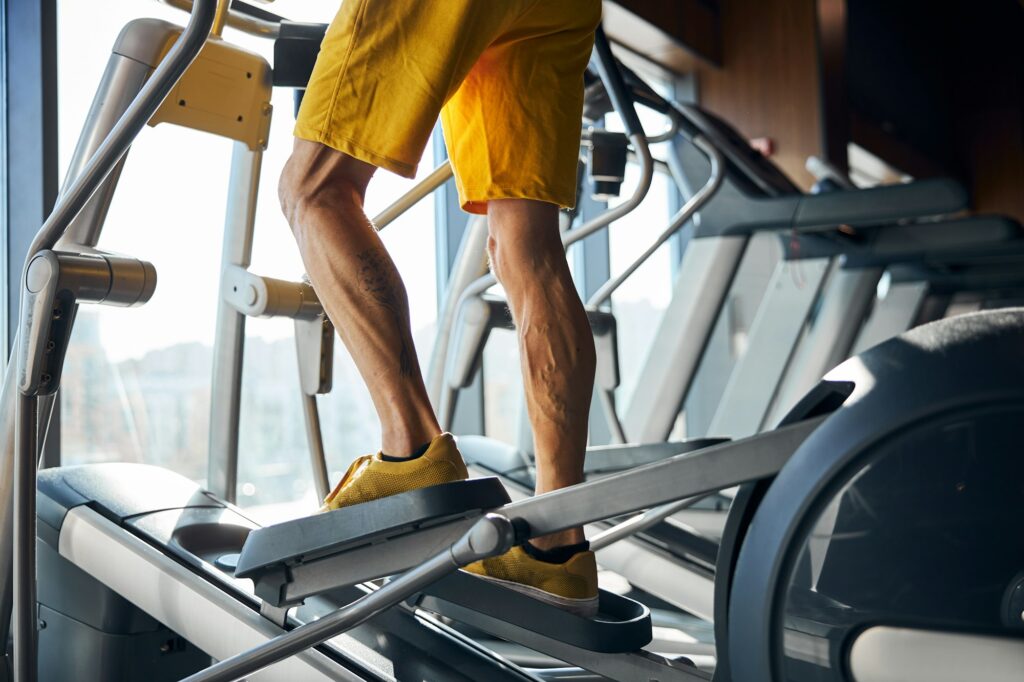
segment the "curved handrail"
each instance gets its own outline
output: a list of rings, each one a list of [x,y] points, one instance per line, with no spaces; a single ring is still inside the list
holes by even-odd
[[[616,220],[620,219],[638,207],[648,193],[653,179],[654,165],[652,156],[644,134],[641,132],[629,138],[638,157],[641,175],[640,180],[630,198],[625,202],[602,213],[580,227],[562,233],[562,245],[566,250],[575,243],[606,227]],[[478,296],[498,282],[493,272],[480,278],[467,287],[460,298],[459,307],[471,297]]]
[[[26,266],[39,251],[52,248],[106,177],[128,150],[135,138],[155,113],[175,84],[198,54],[210,34],[219,0],[195,0],[194,10],[188,23],[176,42],[80,174],[60,196],[54,208],[35,237],[29,249]]]
[[[225,22],[227,26],[254,36],[272,39],[279,37],[281,22],[261,18],[235,10],[229,7],[226,14]],[[194,5],[195,0],[158,0],[159,2],[186,12],[191,12]]]
[[[650,246],[615,278],[604,283],[591,297],[587,302],[587,307],[596,307],[607,301],[626,279],[632,275],[661,245],[690,219],[701,208],[710,200],[720,187],[724,179],[723,165],[724,161],[721,152],[702,136],[698,135],[692,141],[709,158],[711,166],[709,179],[675,214],[668,226]]]

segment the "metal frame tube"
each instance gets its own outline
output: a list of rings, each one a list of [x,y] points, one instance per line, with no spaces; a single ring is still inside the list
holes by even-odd
[[[639,161],[641,177],[638,184],[629,200],[599,215],[590,221],[579,227],[562,233],[562,245],[566,250],[575,243],[593,234],[633,211],[642,202],[650,188],[653,178],[653,159],[645,137],[641,134],[629,137]],[[472,283],[463,293],[460,303],[468,298],[479,295],[497,283],[497,279],[492,272]]]
[[[691,387],[706,346],[725,302],[749,240],[745,235],[694,239],[687,246],[673,289],[673,295],[668,308],[662,317],[636,383],[645,390],[635,392],[625,410],[624,423],[627,432],[638,442],[659,442],[667,439]]]
[[[614,279],[606,282],[591,296],[587,303],[588,307],[596,307],[607,301],[618,288],[644,263],[656,252],[658,248],[682,227],[711,199],[721,186],[724,179],[724,160],[720,151],[702,136],[698,135],[693,140],[694,144],[709,157],[711,168],[708,180],[674,215],[668,226],[650,246]]]
[[[709,426],[708,434],[746,437],[760,430],[787,367],[822,290],[832,259],[810,259],[798,261],[782,261],[777,264],[762,300],[759,304],[747,335],[747,347],[732,369]]]
[[[615,406],[615,400],[614,389],[610,390],[598,387],[597,394],[606,422],[609,432],[611,444],[624,444],[628,443],[624,429]]]
[[[400,197],[370,221],[379,231],[399,217],[421,200],[431,194],[446,182],[453,177],[453,170],[450,162],[446,160],[426,177],[405,194]]]
[[[109,60],[69,168],[65,184],[71,183],[80,173],[105,136],[113,127],[142,87],[150,72],[148,66],[116,54]],[[0,546],[7,548],[8,557],[12,551],[12,489],[14,480],[16,389],[17,362],[7,362],[0,404],[0,458],[3,462],[0,477]],[[70,226],[61,242],[70,241],[88,246],[95,245],[119,171],[120,163]],[[0,642],[8,639],[13,588],[10,560],[0,561]],[[39,411],[43,417],[38,421],[48,425],[54,398],[49,396],[40,402]],[[16,339],[13,348],[18,348]]]
[[[36,514],[36,472],[38,457],[37,424],[38,420],[37,397],[19,394],[16,405],[16,451],[20,456],[14,460],[15,487],[14,492],[14,554],[13,577],[14,582],[13,615],[13,675],[16,682],[32,682],[36,681],[38,668],[37,651],[38,637],[36,611],[36,540],[35,536]]]
[[[69,184],[80,175],[105,138],[117,123],[150,76],[151,66],[114,52],[108,61],[66,175],[65,184]],[[108,175],[89,201],[70,224],[64,235],[58,242],[57,249],[66,248],[66,243],[92,247],[96,244],[124,163],[127,156],[123,156],[113,171]]]
[[[596,552],[614,543],[654,526],[670,516],[691,506],[708,496],[706,495],[699,495],[652,508],[613,526],[593,537],[589,541],[591,550]]]
[[[224,299],[223,281],[219,288],[221,295],[218,303],[217,322],[215,336],[211,396],[207,487],[231,503],[236,501],[239,432],[246,316]],[[233,151],[222,253],[222,281],[229,266],[249,267],[251,258],[262,157],[262,152],[250,150],[243,142],[236,142]]]
[[[280,33],[280,22],[262,19],[228,8],[225,22],[227,26],[254,36],[272,39],[279,37]],[[191,12],[195,0],[158,0],[162,3],[187,12]]]
[[[445,404],[444,394],[447,389],[445,378],[445,371],[452,334],[457,318],[459,300],[464,289],[486,272],[487,268],[485,255],[488,233],[485,216],[474,216],[468,222],[450,273],[444,301],[438,316],[438,330],[428,366],[426,382],[428,394],[440,418]],[[450,421],[446,420],[441,423],[444,428],[450,427]]]
[[[222,33],[226,21],[228,17],[231,0],[219,0],[213,22],[210,31],[210,36],[220,37]]]
[[[330,491],[329,477],[328,472],[316,396],[303,393],[301,395],[305,422],[310,451],[311,465],[316,492],[319,500],[324,500],[328,495]]]

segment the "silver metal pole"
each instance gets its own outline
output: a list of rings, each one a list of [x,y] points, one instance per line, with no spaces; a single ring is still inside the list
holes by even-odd
[[[63,185],[68,186],[79,177],[104,140],[142,89],[151,72],[151,66],[116,53],[117,46],[109,59],[82,131]],[[114,169],[103,182],[88,202],[71,223],[58,244],[58,249],[64,248],[67,243],[85,246],[96,246],[126,157],[124,155]]]
[[[476,522],[464,536],[451,546],[427,561],[392,580],[385,586],[320,619],[300,626],[289,632],[241,654],[220,662],[201,672],[186,678],[184,682],[229,682],[254,673],[272,664],[316,645],[357,625],[414,594],[448,574],[474,561],[508,551],[514,540],[515,533],[510,520],[498,514],[488,514]]]
[[[446,160],[419,183],[376,216],[371,221],[378,231],[382,229],[406,212],[414,205],[440,187],[454,175],[450,162]]]
[[[618,541],[647,529],[676,513],[691,506],[708,495],[699,495],[668,503],[648,510],[611,527],[589,539],[590,550],[597,551]]]
[[[38,668],[37,651],[38,637],[36,611],[36,540],[35,536],[36,516],[36,470],[38,458],[37,423],[37,398],[33,396],[19,395],[17,402],[17,451],[20,456],[15,459],[14,466],[15,483],[14,494],[14,562],[13,674],[15,682],[35,682]]]
[[[222,252],[222,276],[215,334],[211,394],[207,488],[230,502],[236,502],[239,431],[246,316],[224,299],[225,286],[223,280],[229,266],[249,267],[251,259],[262,157],[262,151],[251,151],[244,142],[236,142],[233,151]]]
[[[226,25],[251,35],[272,39],[279,37],[280,33],[280,22],[262,19],[233,10],[229,9],[226,18]],[[158,0],[161,2],[175,8],[190,12],[194,4],[194,0]]]
[[[315,487],[319,501],[325,500],[330,491],[330,486],[318,409],[316,396],[302,392],[303,409],[309,445],[312,471]]]
[[[620,419],[616,410],[613,391],[598,389],[598,395],[611,437],[611,444],[624,444],[628,442]]]

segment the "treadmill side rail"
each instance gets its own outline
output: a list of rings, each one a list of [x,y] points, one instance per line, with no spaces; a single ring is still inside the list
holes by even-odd
[[[68,511],[60,536],[60,554],[163,624],[189,641],[195,643],[214,658],[224,659],[272,639],[283,632],[254,610],[208,582],[193,580],[189,569],[144,541],[118,527],[112,522],[87,506],[78,506]],[[276,665],[266,680],[349,680],[356,682],[362,678],[316,650],[309,649]]]

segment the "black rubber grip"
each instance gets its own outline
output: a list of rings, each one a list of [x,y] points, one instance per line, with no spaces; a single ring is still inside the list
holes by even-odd
[[[596,66],[614,107],[622,119],[627,135],[631,136],[644,133],[633,102],[626,88],[620,70],[612,53],[606,34],[600,24],[596,29],[595,42]]]

